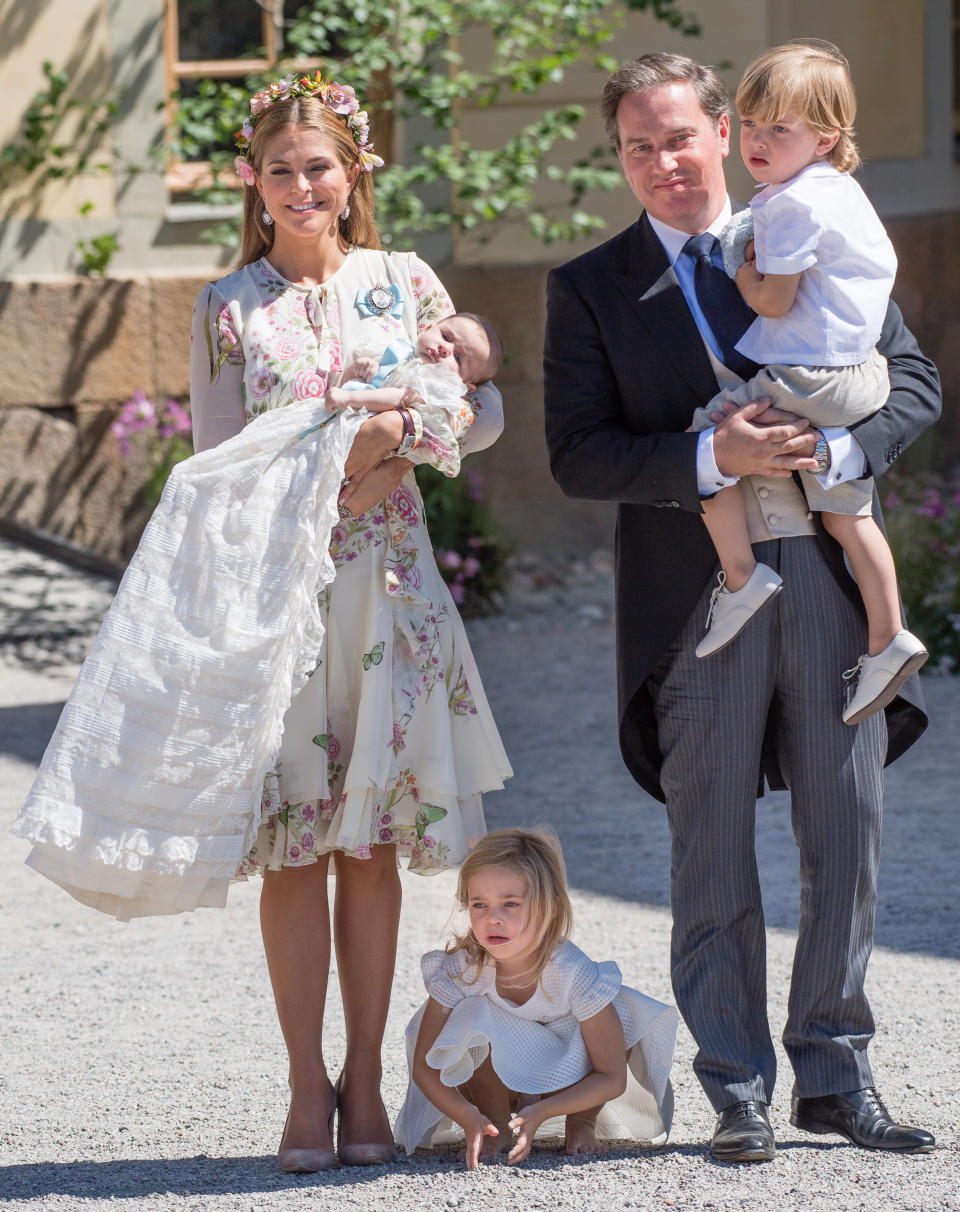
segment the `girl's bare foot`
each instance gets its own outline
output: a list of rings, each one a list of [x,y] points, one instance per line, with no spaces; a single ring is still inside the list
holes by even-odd
[[[569,1155],[582,1154],[594,1154],[606,1152],[607,1146],[596,1136],[596,1115],[587,1115],[567,1114],[565,1122],[565,1153]]]

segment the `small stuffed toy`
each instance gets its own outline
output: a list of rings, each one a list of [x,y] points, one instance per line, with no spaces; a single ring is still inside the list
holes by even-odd
[[[752,213],[748,207],[733,214],[719,236],[724,268],[729,277],[735,279],[737,271],[744,262],[746,245],[753,239],[753,222]]]

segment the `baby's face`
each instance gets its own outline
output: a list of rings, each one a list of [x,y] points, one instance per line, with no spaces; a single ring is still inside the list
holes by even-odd
[[[458,375],[466,384],[473,386],[484,377],[484,371],[490,356],[489,342],[482,328],[474,321],[464,317],[454,316],[438,322],[420,333],[417,340],[417,355],[426,361],[446,365]]]

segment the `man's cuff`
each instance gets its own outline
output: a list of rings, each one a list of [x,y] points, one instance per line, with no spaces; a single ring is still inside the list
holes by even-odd
[[[710,497],[722,488],[736,484],[740,478],[736,476],[725,476],[718,469],[714,456],[713,443],[715,427],[711,427],[700,432],[697,447],[697,472],[698,492],[701,497]]]
[[[829,489],[847,481],[862,478],[867,474],[867,462],[865,454],[849,429],[837,427],[820,429],[830,451],[830,465],[824,473],[816,475],[816,478],[825,489]]]

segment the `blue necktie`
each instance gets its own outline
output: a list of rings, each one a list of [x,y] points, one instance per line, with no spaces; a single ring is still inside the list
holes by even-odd
[[[759,371],[759,365],[737,351],[735,346],[755,318],[755,314],[744,301],[734,281],[712,260],[712,254],[719,241],[710,232],[690,237],[681,252],[694,260],[694,288],[699,305],[720,348],[722,362],[746,381]]]

